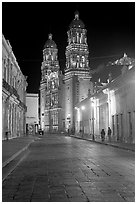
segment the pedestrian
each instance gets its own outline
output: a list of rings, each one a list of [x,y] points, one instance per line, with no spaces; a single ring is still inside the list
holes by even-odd
[[[5,137],[8,142],[9,137],[8,139],[8,131],[5,132]]]
[[[101,139],[103,143],[105,139],[105,132],[103,128],[101,131]]]
[[[110,143],[111,141],[111,132],[112,132],[110,127],[108,127],[108,137]]]
[[[69,127],[68,130],[68,136],[70,132],[70,131]]]

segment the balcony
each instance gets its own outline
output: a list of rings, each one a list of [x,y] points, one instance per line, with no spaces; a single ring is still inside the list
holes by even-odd
[[[17,98],[19,102],[19,105],[23,108],[24,108],[26,112],[27,108],[25,104],[20,100],[19,94],[18,94],[16,89],[12,86],[10,86],[3,78],[3,82],[2,85],[11,95],[15,95]]]

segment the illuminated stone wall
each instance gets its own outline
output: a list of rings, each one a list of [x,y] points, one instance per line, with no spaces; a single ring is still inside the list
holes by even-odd
[[[64,84],[63,83],[63,76],[61,71],[60,70],[58,58],[58,51],[57,46],[53,40],[52,39],[52,34],[49,34],[49,37],[44,46],[43,53],[43,60],[41,68],[41,72],[40,93],[40,125],[42,129],[46,132],[54,133],[55,132],[60,132],[62,131],[63,121],[63,113],[64,109],[62,103],[63,96],[62,96]]]
[[[77,129],[76,133],[79,134],[80,124],[84,124],[84,130],[87,130],[83,133],[90,135],[91,133],[91,139],[93,133],[95,134],[95,138],[98,139],[100,138],[100,134],[102,127],[106,133],[106,140],[108,139],[107,134],[108,127],[110,127],[112,131],[112,141],[118,141],[128,143],[135,143],[135,66],[130,69],[127,67],[127,71],[123,73],[118,77],[114,80],[110,82],[102,88],[96,93],[94,93],[91,97],[84,100],[75,107],[80,111],[76,111],[76,119],[75,123],[78,128]],[[86,123],[86,125],[83,120],[87,120],[88,122],[89,116],[89,111],[91,114],[90,116],[91,124],[89,124],[89,130]],[[84,115],[78,119],[78,115],[82,115],[80,114]],[[84,110],[82,110],[82,106],[85,106]],[[88,101],[90,101],[91,105],[88,104]],[[93,125],[94,126],[94,133],[93,131]],[[86,108],[88,111],[87,113]]]
[[[90,88],[91,94],[93,89],[92,88],[92,84],[89,78],[87,79],[83,78],[79,78],[79,101],[81,101],[86,98],[87,98],[88,94],[88,91]]]
[[[73,88],[72,86],[73,82],[73,78],[71,78],[66,81],[65,82],[65,122],[66,130],[71,127],[72,127],[73,121]]]
[[[2,106],[3,110],[2,115],[3,124],[2,129],[2,139],[5,139],[5,133],[8,132],[9,134],[9,138],[13,138],[18,136],[22,136],[25,134],[26,130],[26,89],[27,85],[26,78],[22,73],[14,55],[12,48],[8,40],[6,40],[3,35],[2,38]]]
[[[71,22],[68,33],[67,31],[68,37],[68,45],[66,48],[66,64],[64,81],[65,83],[65,117],[66,131],[70,131],[74,132],[75,130],[75,115],[74,113],[75,109],[75,105],[82,100],[86,98],[87,98],[89,89],[93,89],[90,80],[91,78],[89,70],[89,65],[88,56],[89,54],[87,41],[86,30],[84,24],[79,18],[79,13],[75,13],[75,19]]]

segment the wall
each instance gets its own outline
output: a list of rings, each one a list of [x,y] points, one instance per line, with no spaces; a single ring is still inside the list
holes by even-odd
[[[5,136],[6,132],[8,132],[8,135],[9,139],[19,136],[21,136],[25,134],[25,124],[26,104],[25,98],[26,96],[26,89],[27,85],[26,78],[22,73],[12,50],[12,48],[8,40],[6,40],[3,35],[2,38],[2,108],[3,106],[2,119],[3,122],[2,127],[2,139],[6,139]]]
[[[66,80],[65,83],[65,123],[66,131],[68,131],[68,129],[72,127],[73,119],[73,100],[72,102],[73,96],[73,92],[72,85],[73,81],[72,80],[74,79],[70,78]]]
[[[27,93],[26,98],[27,113],[26,114],[26,124],[30,125],[30,127],[31,125],[33,130],[34,128],[33,132],[35,133],[35,126],[36,124],[38,129],[39,119],[38,111],[39,103],[39,99],[38,94],[35,94]],[[36,132],[38,131],[37,129]]]
[[[135,67],[131,68],[133,69],[128,69],[126,73],[122,74],[114,80],[109,83],[97,92],[77,105],[77,109],[80,111],[76,111],[76,119],[75,123],[78,128],[76,132],[77,135],[80,129],[80,124],[84,125],[84,133],[89,135],[93,133],[93,124],[94,126],[94,133],[96,138],[100,138],[100,134],[102,127],[106,133],[106,140],[107,138],[107,130],[109,126],[112,131],[112,141],[118,141],[128,143],[135,143]],[[85,110],[80,109],[84,104]],[[91,123],[89,123],[89,128],[88,125],[88,120],[91,120]],[[78,114],[80,119],[78,121]],[[90,114],[90,118],[89,116],[88,112]],[[89,105],[91,102],[91,106]]]

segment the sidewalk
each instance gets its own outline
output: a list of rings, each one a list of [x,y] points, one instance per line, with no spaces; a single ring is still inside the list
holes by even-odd
[[[102,142],[100,138],[95,138],[94,142],[92,139],[93,138],[86,137],[88,138],[84,137],[83,139],[80,135],[71,135],[69,136],[74,137],[79,139],[86,140],[92,142],[101,143],[99,144],[109,145],[117,148],[124,149],[130,151],[135,152],[135,144],[124,143],[118,142],[113,142],[115,141],[110,142],[106,140],[107,141]]]
[[[36,137],[31,135],[27,136],[25,136],[17,138],[14,138],[7,141],[6,140],[2,141],[2,167],[3,167],[8,163],[18,156],[21,152],[28,148],[29,144],[33,142],[34,141]]]

